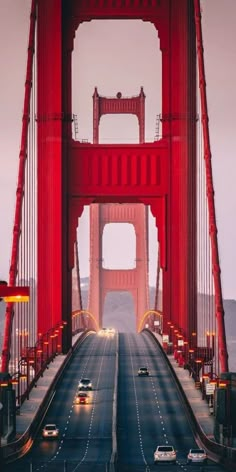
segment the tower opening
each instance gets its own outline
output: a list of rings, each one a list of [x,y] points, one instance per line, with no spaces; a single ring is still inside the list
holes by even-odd
[[[95,86],[97,87],[100,95],[115,97],[119,92],[124,96],[132,96],[138,94],[142,85],[146,96],[145,107],[145,142],[152,142],[161,134],[160,123],[156,117],[161,113],[162,103],[162,72],[160,44],[157,32],[153,24],[139,20],[95,20],[81,24],[76,32],[72,61],[72,109],[77,118],[77,128],[76,139],[92,142],[93,134],[93,107],[92,98]],[[138,140],[138,126],[136,117],[117,116],[101,120],[102,142],[110,144],[112,140],[129,143],[131,138],[135,144]]]
[[[101,117],[100,123],[100,127],[99,142],[102,144],[113,144],[122,143],[135,144],[139,143],[139,134],[138,121],[136,116],[120,114],[116,115],[106,115]]]
[[[126,223],[110,223],[105,225],[103,233],[102,244],[102,254],[103,268],[108,269],[125,269],[123,270],[134,269],[136,266],[136,237],[134,228],[132,224]]]

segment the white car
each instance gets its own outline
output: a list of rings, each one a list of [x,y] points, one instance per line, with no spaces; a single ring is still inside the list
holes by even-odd
[[[43,439],[44,438],[57,438],[59,435],[59,430],[55,424],[46,424],[43,429],[42,432]]]
[[[78,387],[79,391],[84,390],[92,390],[93,387],[92,384],[91,380],[87,378],[82,378],[79,383]]]
[[[194,448],[196,449],[190,449],[188,454],[187,457],[187,462],[188,464],[193,463],[206,463],[207,461],[207,455],[204,449],[200,449]]]
[[[176,462],[176,452],[173,446],[167,445],[158,445],[154,453],[154,464],[157,464],[161,462],[170,462],[175,464]]]

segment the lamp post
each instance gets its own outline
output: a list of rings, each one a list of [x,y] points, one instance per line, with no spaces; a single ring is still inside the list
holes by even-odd
[[[158,332],[160,328],[159,329],[160,324],[159,320],[154,320],[154,332],[157,333]]]
[[[8,286],[6,281],[0,281],[0,302],[3,298],[5,302],[24,302],[29,301],[29,291],[30,287],[28,286]]]

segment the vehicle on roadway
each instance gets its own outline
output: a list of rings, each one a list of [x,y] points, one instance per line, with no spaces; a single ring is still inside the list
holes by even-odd
[[[84,378],[80,379],[78,389],[80,390],[78,391],[85,390],[92,390],[93,388],[91,380],[87,378]]]
[[[74,404],[88,404],[90,400],[90,399],[89,395],[85,392],[79,392],[76,396],[74,400]]]
[[[169,445],[158,445],[154,453],[154,464],[162,463],[165,462],[169,462],[175,464],[176,462],[176,452],[173,446]]]
[[[192,448],[194,449],[190,449],[188,454],[187,457],[187,462],[188,464],[193,463],[207,463],[207,455],[204,449]]]
[[[146,367],[140,367],[138,371],[138,376],[148,376],[149,374],[148,368]]]
[[[111,327],[108,327],[107,330],[108,334],[115,334],[115,329]]]
[[[98,332],[98,333],[100,336],[104,336],[112,334],[115,334],[115,329],[111,327],[105,327],[101,328]]]
[[[43,439],[44,438],[58,438],[59,434],[59,430],[55,424],[46,424],[43,429],[42,432]]]
[[[107,333],[107,328],[104,327],[102,328],[98,331],[98,335],[103,336],[105,336]]]

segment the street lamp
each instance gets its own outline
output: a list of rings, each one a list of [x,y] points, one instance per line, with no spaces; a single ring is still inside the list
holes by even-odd
[[[154,331],[155,333],[158,332],[160,324],[160,321],[158,320],[154,320]]]
[[[21,385],[22,381],[27,381],[27,375],[18,370],[18,371],[13,374],[12,375],[9,381],[9,385],[10,384],[15,387],[16,387],[16,406],[19,408],[21,405],[21,396],[22,398],[21,391]],[[19,369],[21,368],[21,364],[19,362]]]
[[[3,298],[5,302],[28,302],[29,300],[29,291],[30,287],[28,286],[8,286],[6,281],[0,281],[0,302]]]

